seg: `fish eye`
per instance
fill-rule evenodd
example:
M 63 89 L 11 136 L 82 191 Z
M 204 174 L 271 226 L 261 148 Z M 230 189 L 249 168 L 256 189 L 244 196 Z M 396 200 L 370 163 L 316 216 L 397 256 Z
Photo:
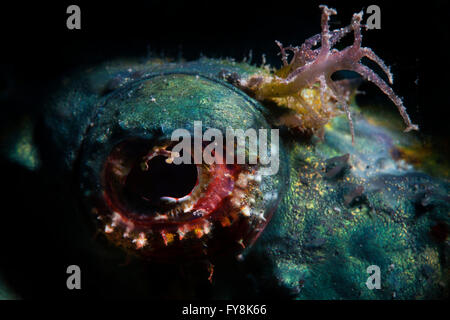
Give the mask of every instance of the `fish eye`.
M 138 203 L 142 203 L 142 212 L 152 211 L 150 214 L 155 214 L 156 210 L 163 210 L 171 205 L 170 203 L 183 201 L 189 198 L 199 183 L 199 168 L 194 164 L 181 164 L 177 165 L 172 162 L 168 156 L 160 154 L 156 152 L 147 158 L 144 150 L 144 155 L 140 154 L 135 161 L 130 164 L 131 166 L 127 176 L 122 182 L 122 187 L 124 192 L 123 196 L 132 206 Z M 122 175 L 121 168 L 116 168 L 114 158 L 107 162 L 103 179 L 106 180 L 112 175 Z M 115 148 L 114 153 L 119 153 L 117 158 L 121 159 L 121 151 L 124 146 L 120 145 Z
M 197 124 L 201 122 L 200 135 L 210 129 L 222 132 L 224 138 L 228 129 L 258 132 L 271 129 L 257 102 L 225 82 L 196 71 L 192 74 L 172 72 L 166 74 L 143 74 L 141 78 L 105 96 L 87 130 L 81 147 L 79 172 L 81 193 L 85 211 L 111 245 L 122 248 L 128 253 L 154 261 L 166 261 L 209 258 L 226 254 L 236 254 L 253 244 L 268 223 L 277 206 L 286 184 L 286 170 L 284 166 L 272 174 L 265 173 L 265 167 L 260 162 L 238 161 L 237 146 L 243 146 L 246 161 L 251 158 L 250 138 L 244 136 L 244 144 L 233 136 L 231 142 L 218 142 L 217 135 L 199 144 L 202 154 L 213 147 L 214 162 L 194 161 Z M 189 141 L 189 148 L 176 151 L 178 141 L 173 141 L 172 134 L 177 129 L 193 136 L 195 141 Z M 276 154 L 284 161 L 283 145 L 278 144 Z M 186 163 L 176 163 L 178 158 L 193 160 Z M 267 138 L 269 142 L 274 138 L 269 134 Z M 231 162 L 227 161 L 231 150 Z

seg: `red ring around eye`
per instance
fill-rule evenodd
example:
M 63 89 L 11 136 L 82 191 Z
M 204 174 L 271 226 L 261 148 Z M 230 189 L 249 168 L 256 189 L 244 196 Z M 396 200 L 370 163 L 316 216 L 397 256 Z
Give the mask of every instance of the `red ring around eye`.
M 158 199 L 149 199 L 152 195 L 127 198 L 127 179 L 136 166 L 141 166 L 142 172 L 154 169 L 151 161 L 157 157 L 165 157 L 167 166 L 163 168 L 169 175 L 176 166 L 172 162 L 170 146 L 155 147 L 147 155 L 141 144 L 125 141 L 116 146 L 110 154 L 104 165 L 102 181 L 104 187 L 103 198 L 94 211 L 100 222 L 101 230 L 112 243 L 145 257 L 160 260 L 168 260 L 211 256 L 220 253 L 240 251 L 255 240 L 268 221 L 272 212 L 261 212 L 261 208 L 257 208 L 258 199 L 261 195 L 258 189 L 260 179 L 256 176 L 257 168 L 251 166 L 218 164 L 207 165 L 203 164 L 195 165 L 197 170 L 197 180 L 191 191 L 184 196 L 174 197 L 170 195 L 158 194 Z M 172 177 L 173 181 L 164 181 L 172 184 L 183 183 Z M 184 170 L 193 170 L 187 166 Z

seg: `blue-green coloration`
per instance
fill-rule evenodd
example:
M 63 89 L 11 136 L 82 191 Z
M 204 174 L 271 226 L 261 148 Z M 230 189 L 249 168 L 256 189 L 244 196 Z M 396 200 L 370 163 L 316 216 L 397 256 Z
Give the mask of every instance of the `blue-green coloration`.
M 207 272 L 201 272 L 198 264 L 186 263 L 184 274 L 177 274 L 178 267 L 160 267 L 150 262 L 135 260 L 128 267 L 120 268 L 116 265 L 123 260 L 123 253 L 100 240 L 90 238 L 89 212 L 84 212 L 82 205 L 67 208 L 67 212 L 59 212 L 71 218 L 61 226 L 67 229 L 67 238 L 73 237 L 74 247 L 94 261 L 90 267 L 105 275 L 97 279 L 99 287 L 110 281 L 114 284 L 113 289 L 98 289 L 95 293 L 128 296 L 194 298 L 270 297 L 304 299 L 426 299 L 448 297 L 448 274 L 449 240 L 447 236 L 449 222 L 449 182 L 445 179 L 439 179 L 422 172 L 403 159 L 393 156 L 399 146 L 410 147 L 413 139 L 399 130 L 389 129 L 379 124 L 386 116 L 358 111 L 355 123 L 356 143 L 353 147 L 345 116 L 336 117 L 326 126 L 324 140 L 300 138 L 286 128 L 280 128 L 284 147 L 281 162 L 282 198 L 272 219 L 260 238 L 237 261 L 232 257 L 217 259 L 211 285 L 207 280 Z M 232 77 L 244 78 L 265 69 L 227 60 L 201 59 L 190 63 L 118 61 L 84 71 L 64 81 L 61 90 L 50 99 L 46 110 L 45 125 L 50 144 L 38 146 L 40 151 L 45 153 L 48 161 L 42 163 L 47 178 L 68 178 L 60 183 L 75 185 L 82 177 L 99 171 L 77 171 L 83 168 L 97 166 L 95 151 L 113 147 L 103 143 L 114 130 L 116 140 L 123 138 L 117 130 L 108 126 L 113 122 L 120 124 L 122 131 L 139 135 L 151 134 L 156 126 L 168 131 L 182 127 L 190 130 L 194 120 L 207 120 L 210 126 L 220 128 L 228 126 L 239 127 L 248 122 L 275 127 L 277 111 L 254 100 L 233 86 Z M 124 106 L 133 96 L 132 88 L 143 78 L 164 73 L 166 81 L 158 82 L 152 90 L 161 90 L 165 100 L 160 113 L 141 110 L 146 104 L 130 105 L 128 109 L 120 108 L 118 114 L 102 108 L 105 100 L 121 91 Z M 202 92 L 180 92 L 182 88 L 170 86 L 170 79 L 181 75 L 202 83 Z M 381 267 L 381 290 L 369 290 L 365 284 L 369 275 L 365 271 L 370 264 Z M 98 148 L 83 150 L 84 138 L 94 132 Z M 77 203 L 79 195 L 73 195 L 73 187 L 60 191 L 68 203 Z M 232 103 L 235 94 L 251 105 L 251 112 L 245 105 Z M 147 104 L 160 102 L 158 97 L 148 96 Z M 204 109 L 208 101 L 223 101 Z M 91 152 L 80 158 L 80 152 Z M 25 163 L 40 163 L 37 159 Z M 83 185 L 77 191 L 86 192 Z M 171 89 L 174 99 L 170 100 Z

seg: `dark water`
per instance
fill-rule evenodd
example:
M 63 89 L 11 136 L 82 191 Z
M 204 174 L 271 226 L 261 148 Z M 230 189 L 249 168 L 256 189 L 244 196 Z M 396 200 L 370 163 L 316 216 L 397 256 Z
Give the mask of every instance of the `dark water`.
M 56 82 L 69 71 L 81 65 L 87 65 L 117 57 L 156 55 L 195 60 L 202 54 L 209 57 L 232 57 L 239 61 L 252 50 L 254 63 L 261 64 L 261 54 L 266 54 L 268 63 L 279 67 L 278 49 L 273 40 L 279 40 L 285 44 L 300 45 L 304 39 L 320 31 L 320 17 L 319 2 L 267 3 L 260 2 L 251 4 L 203 1 L 194 5 L 188 2 L 160 1 L 133 4 L 126 2 L 81 2 L 82 18 L 82 31 L 69 31 L 65 27 L 67 0 L 51 4 L 34 3 L 25 5 L 18 3 L 3 4 L 0 22 L 1 38 L 0 81 L 1 127 L 11 123 L 25 113 L 39 118 L 41 103 Z M 419 124 L 424 135 L 430 136 L 442 146 L 442 152 L 448 154 L 448 119 L 445 115 L 450 104 L 448 85 L 449 61 L 445 44 L 448 40 L 449 3 L 445 1 L 428 1 L 424 4 L 411 1 L 397 2 L 376 2 L 381 8 L 381 30 L 364 31 L 363 45 L 374 49 L 392 69 L 395 77 L 394 91 L 402 97 L 413 121 Z M 35 228 L 45 213 L 45 206 L 52 198 L 40 193 L 38 179 L 25 173 L 18 167 L 2 162 L 2 168 L 6 168 L 6 190 L 3 194 L 8 201 L 7 209 L 2 210 L 6 217 L 4 226 L 16 225 L 16 228 L 7 228 L 0 236 L 1 243 L 12 243 L 2 253 L 2 267 L 14 279 L 12 284 L 26 297 L 32 297 L 48 288 L 52 291 L 58 282 L 65 278 L 65 274 L 56 275 L 58 268 L 45 269 L 37 265 L 39 275 L 22 278 L 16 275 L 23 274 L 41 258 L 59 261 L 57 256 L 69 256 L 57 242 L 58 231 L 46 229 L 40 236 L 50 239 L 55 236 L 55 257 L 30 251 L 27 242 L 17 235 L 33 233 L 39 235 Z M 367 7 L 373 1 L 322 1 L 339 11 L 331 26 L 335 28 L 347 25 L 353 13 Z M 383 103 L 388 101 L 374 85 L 365 84 L 360 88 L 368 94 L 357 99 L 361 107 L 377 98 Z M 37 281 L 39 290 L 30 288 L 29 281 Z M 21 215 L 12 215 L 19 211 Z

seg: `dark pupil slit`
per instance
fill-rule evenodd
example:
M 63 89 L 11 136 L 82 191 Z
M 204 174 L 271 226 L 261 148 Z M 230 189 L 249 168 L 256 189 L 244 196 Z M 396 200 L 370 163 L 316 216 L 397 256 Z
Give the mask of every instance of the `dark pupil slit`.
M 135 164 L 127 177 L 125 187 L 125 192 L 146 200 L 157 206 L 161 197 L 166 197 L 179 198 L 188 195 L 196 185 L 197 177 L 197 169 L 195 164 L 170 164 L 166 162 L 167 157 L 163 156 L 157 156 L 148 161 L 148 170 L 144 171 L 141 167 L 140 162 Z

